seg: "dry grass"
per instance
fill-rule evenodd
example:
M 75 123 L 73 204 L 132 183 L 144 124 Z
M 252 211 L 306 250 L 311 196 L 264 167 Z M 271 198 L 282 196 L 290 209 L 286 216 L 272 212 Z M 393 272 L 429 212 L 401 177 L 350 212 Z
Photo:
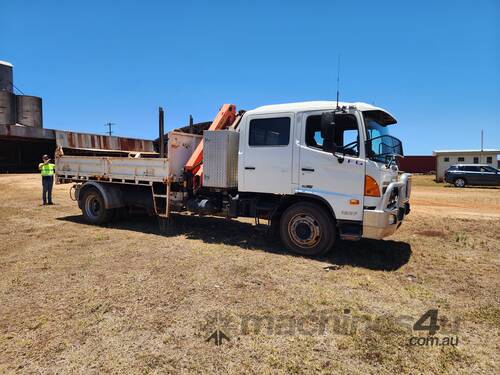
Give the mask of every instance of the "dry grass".
M 2 175 L 0 184 L 0 373 L 295 373 L 491 373 L 498 372 L 499 299 L 500 189 L 455 189 L 431 183 L 432 176 L 415 176 L 413 195 L 413 211 L 396 235 L 385 241 L 363 241 L 356 243 L 340 243 L 335 252 L 322 259 L 310 259 L 287 254 L 276 240 L 262 234 L 247 221 L 227 221 L 215 218 L 178 217 L 171 235 L 161 235 L 154 219 L 139 217 L 101 228 L 82 224 L 77 206 L 69 200 L 68 185 L 55 186 L 55 207 L 39 207 L 39 177 L 35 175 Z M 412 324 L 429 308 L 439 308 L 439 317 L 460 318 L 459 345 L 455 347 L 417 347 L 409 345 Z M 330 319 L 324 333 L 316 332 L 316 317 L 349 317 L 349 330 L 336 330 Z M 215 327 L 216 311 L 220 316 L 219 326 L 232 339 L 219 347 L 205 340 Z M 241 318 L 250 315 L 273 319 L 273 324 L 264 322 L 261 330 L 241 330 Z M 304 331 L 287 332 L 287 321 L 302 322 Z M 405 316 L 406 326 L 401 324 L 401 316 Z

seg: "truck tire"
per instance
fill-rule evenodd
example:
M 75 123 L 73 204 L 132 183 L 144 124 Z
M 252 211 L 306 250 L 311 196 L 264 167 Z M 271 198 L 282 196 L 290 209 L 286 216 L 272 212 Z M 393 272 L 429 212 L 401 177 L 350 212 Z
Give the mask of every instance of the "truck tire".
M 280 219 L 280 237 L 285 246 L 294 253 L 310 256 L 318 256 L 323 254 L 332 249 L 335 242 L 336 234 L 336 230 L 334 222 L 330 214 L 324 208 L 319 205 L 314 203 L 305 202 L 294 204 L 286 209 Z
M 112 219 L 113 213 L 113 209 L 106 209 L 103 196 L 97 189 L 93 188 L 89 188 L 84 191 L 82 199 L 82 213 L 86 221 L 92 224 L 99 225 L 106 223 Z
M 463 178 L 456 178 L 454 181 L 454 186 L 457 187 L 461 188 L 465 187 L 466 183 L 466 180 Z

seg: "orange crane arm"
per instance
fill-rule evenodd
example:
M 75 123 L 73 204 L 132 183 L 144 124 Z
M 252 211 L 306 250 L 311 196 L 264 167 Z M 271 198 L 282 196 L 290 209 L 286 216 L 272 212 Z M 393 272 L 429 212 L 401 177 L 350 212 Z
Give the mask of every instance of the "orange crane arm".
M 230 126 L 234 121 L 236 117 L 236 109 L 235 105 L 231 104 L 224 104 L 220 109 L 217 115 L 208 130 L 218 130 L 226 128 Z M 203 140 L 201 140 L 197 147 L 187 162 L 184 168 L 186 172 L 191 172 L 194 176 L 200 170 L 203 158 Z

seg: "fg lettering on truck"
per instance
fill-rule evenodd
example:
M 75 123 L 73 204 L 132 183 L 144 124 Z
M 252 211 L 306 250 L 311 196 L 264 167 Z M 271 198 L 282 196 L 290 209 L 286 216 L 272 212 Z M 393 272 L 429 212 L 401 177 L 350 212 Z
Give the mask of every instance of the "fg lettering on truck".
M 394 233 L 410 211 L 411 175 L 397 171 L 396 157 L 403 155 L 402 142 L 389 134 L 390 125 L 396 124 L 396 119 L 383 109 L 362 103 L 342 103 L 320 101 L 263 106 L 249 111 L 237 111 L 233 104 L 223 105 L 213 122 L 201 127 L 192 126 L 169 132 L 167 146 L 164 152 L 163 121 L 160 115 L 160 154 L 131 153 L 126 157 L 98 156 L 74 156 L 59 151 L 56 160 L 57 179 L 62 183 L 75 182 L 75 197 L 86 221 L 95 224 L 102 224 L 112 219 L 119 210 L 140 207 L 164 219 L 171 218 L 171 213 L 183 212 L 232 218 L 243 217 L 268 220 L 269 225 L 278 232 L 284 245 L 293 252 L 309 256 L 322 254 L 333 248 L 337 239 L 356 240 L 363 238 L 381 239 Z

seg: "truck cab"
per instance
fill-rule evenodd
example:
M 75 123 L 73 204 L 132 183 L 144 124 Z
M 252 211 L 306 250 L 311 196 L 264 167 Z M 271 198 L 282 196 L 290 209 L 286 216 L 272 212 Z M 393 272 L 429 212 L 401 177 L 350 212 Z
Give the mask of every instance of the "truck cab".
M 399 173 L 395 158 L 403 155 L 401 142 L 389 134 L 389 127 L 397 122 L 395 118 L 383 109 L 363 103 L 310 102 L 265 106 L 246 112 L 239 127 L 238 191 L 268 194 L 291 195 L 326 207 L 329 214 L 333 216 L 341 238 L 348 239 L 371 238 L 380 239 L 394 233 L 401 223 L 405 215 L 409 213 L 410 175 Z M 305 225 L 294 225 L 305 233 L 314 233 L 314 220 L 304 220 L 300 216 L 296 219 Z M 331 129 L 325 129 L 325 115 L 327 124 Z

